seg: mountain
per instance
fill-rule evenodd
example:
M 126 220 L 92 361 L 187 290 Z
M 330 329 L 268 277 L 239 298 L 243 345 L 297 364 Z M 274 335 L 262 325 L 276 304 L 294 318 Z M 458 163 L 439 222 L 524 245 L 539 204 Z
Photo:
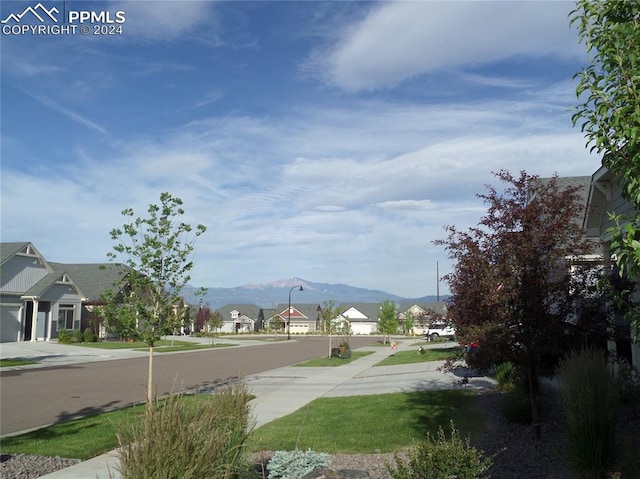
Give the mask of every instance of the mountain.
M 202 298 L 203 303 L 208 303 L 213 310 L 228 304 L 251 303 L 263 308 L 272 308 L 276 305 L 288 303 L 290 290 L 292 303 L 316 303 L 322 305 L 324 301 L 333 300 L 338 304 L 349 302 L 357 303 L 378 302 L 389 300 L 399 303 L 408 301 L 423 302 L 437 301 L 437 296 L 427 296 L 420 298 L 406 298 L 387 293 L 383 291 L 360 288 L 342 284 L 317 283 L 298 278 L 290 278 L 263 284 L 251 284 L 230 288 L 208 288 L 205 296 L 201 297 L 194 295 L 198 288 L 190 286 L 183 288 L 183 295 L 189 304 L 198 304 Z M 303 291 L 290 289 L 302 284 Z

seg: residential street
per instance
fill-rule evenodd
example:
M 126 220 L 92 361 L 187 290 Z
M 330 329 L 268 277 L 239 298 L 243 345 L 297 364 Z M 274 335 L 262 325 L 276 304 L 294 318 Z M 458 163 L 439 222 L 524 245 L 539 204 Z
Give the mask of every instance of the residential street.
M 77 361 L 55 366 L 31 369 L 0 370 L 0 436 L 35 428 L 76 417 L 144 401 L 148 362 L 146 356 L 132 359 L 116 359 L 94 362 Z M 175 390 L 209 385 L 234 377 L 244 376 L 292 364 L 326 354 L 328 349 L 327 337 L 299 337 L 288 341 L 281 339 L 276 342 L 253 342 L 241 347 L 233 347 L 182 353 L 167 353 L 154 355 L 154 382 L 160 395 Z M 373 344 L 378 338 L 367 336 L 355 336 L 350 339 L 353 348 Z M 109 355 L 117 355 L 116 351 L 108 351 Z

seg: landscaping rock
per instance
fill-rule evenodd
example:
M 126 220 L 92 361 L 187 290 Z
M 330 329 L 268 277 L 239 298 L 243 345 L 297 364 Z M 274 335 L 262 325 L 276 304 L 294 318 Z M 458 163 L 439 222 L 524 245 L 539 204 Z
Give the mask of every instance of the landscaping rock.
M 370 479 L 370 474 L 366 471 L 361 470 L 345 469 L 335 470 L 327 467 L 323 467 L 315 470 L 306 475 L 301 479 Z

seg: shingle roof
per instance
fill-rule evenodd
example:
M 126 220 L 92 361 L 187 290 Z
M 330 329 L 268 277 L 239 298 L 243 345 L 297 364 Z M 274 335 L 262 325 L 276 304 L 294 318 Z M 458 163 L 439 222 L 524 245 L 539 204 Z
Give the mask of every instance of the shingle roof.
M 0 243 L 0 264 L 2 264 L 21 250 L 27 246 L 29 242 L 6 242 Z
M 228 320 L 230 317 L 230 313 L 235 310 L 241 314 L 253 319 L 257 319 L 261 308 L 254 304 L 244 303 L 240 303 L 238 304 L 228 304 L 217 309 L 217 312 L 219 312 L 223 319 Z
M 337 307 L 339 313 L 343 313 L 349 309 L 354 308 L 356 309 L 366 316 L 372 321 L 377 321 L 380 315 L 381 303 L 342 303 Z
M 115 263 L 89 264 L 75 264 L 53 263 L 48 264 L 58 272 L 66 272 L 83 293 L 89 302 L 95 302 L 100 300 L 100 296 L 105 292 L 114 288 L 114 284 L 120 280 L 131 269 L 123 264 Z
M 65 274 L 62 272 L 54 272 L 47 274 L 22 295 L 28 297 L 39 297 L 43 294 L 61 278 Z
M 401 302 L 398 308 L 399 312 L 403 313 L 410 309 L 414 305 L 418 306 L 424 310 L 430 310 L 440 314 L 446 314 L 446 303 L 442 302 Z
M 291 303 L 291 307 L 294 308 L 302 314 L 307 317 L 309 321 L 317 321 L 319 313 L 318 311 L 319 305 L 315 303 Z M 287 311 L 289 304 L 287 303 L 284 303 L 276 305 L 276 314 L 281 314 Z

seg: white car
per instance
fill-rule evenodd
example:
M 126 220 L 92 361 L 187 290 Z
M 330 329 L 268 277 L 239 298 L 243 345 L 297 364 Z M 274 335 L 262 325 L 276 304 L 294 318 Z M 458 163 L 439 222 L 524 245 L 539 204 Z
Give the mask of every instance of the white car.
M 432 341 L 436 340 L 441 337 L 455 337 L 455 330 L 451 323 L 435 323 L 430 325 L 424 334 L 426 338 L 430 339 Z

